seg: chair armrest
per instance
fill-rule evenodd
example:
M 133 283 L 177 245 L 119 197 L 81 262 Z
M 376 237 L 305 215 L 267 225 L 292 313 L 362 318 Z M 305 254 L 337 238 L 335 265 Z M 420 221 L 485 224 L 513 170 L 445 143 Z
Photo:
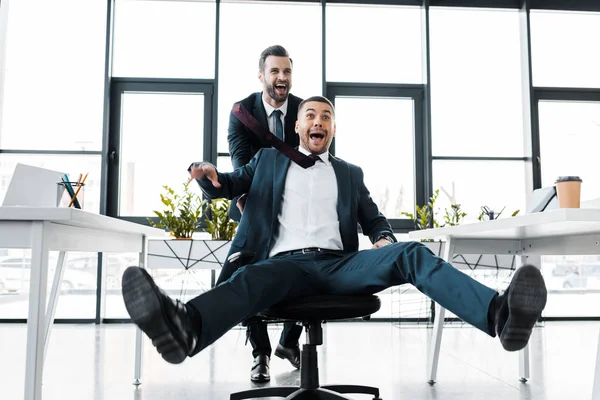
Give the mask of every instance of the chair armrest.
M 238 266 L 238 267 L 249 264 L 254 258 L 256 254 L 255 252 L 249 251 L 241 251 L 231 254 L 227 259 L 230 263 L 239 265 Z

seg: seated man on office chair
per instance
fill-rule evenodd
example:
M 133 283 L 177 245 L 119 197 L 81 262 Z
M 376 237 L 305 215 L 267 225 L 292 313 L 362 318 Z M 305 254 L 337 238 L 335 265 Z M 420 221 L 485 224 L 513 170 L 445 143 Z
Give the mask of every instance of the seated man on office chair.
M 230 199 L 241 193 L 249 193 L 244 214 L 231 247 L 231 253 L 247 250 L 256 252 L 255 262 L 239 269 L 226 281 L 186 303 L 171 299 L 158 288 L 144 269 L 133 267 L 127 268 L 123 278 L 123 294 L 126 307 L 132 319 L 151 340 L 163 358 L 170 363 L 180 363 L 204 349 L 241 321 L 284 300 L 313 295 L 357 295 L 374 294 L 393 286 L 409 283 L 463 320 L 491 336 L 499 336 L 502 346 L 509 351 L 521 350 L 528 343 L 533 327 L 545 306 L 547 294 L 543 278 L 537 268 L 527 265 L 518 269 L 506 291 L 500 294 L 459 271 L 418 242 L 397 243 L 387 220 L 379 211 L 363 182 L 363 174 L 360 168 L 330 155 L 328 149 L 336 132 L 334 107 L 328 99 L 317 95 L 301 102 L 296 129 L 300 139 L 300 152 L 308 156 L 293 163 L 284 154 L 273 149 L 261 149 L 249 164 L 231 173 L 219 173 L 210 163 L 201 163 L 190 172 L 210 198 L 226 197 Z M 358 223 L 374 245 L 371 250 L 358 251 Z

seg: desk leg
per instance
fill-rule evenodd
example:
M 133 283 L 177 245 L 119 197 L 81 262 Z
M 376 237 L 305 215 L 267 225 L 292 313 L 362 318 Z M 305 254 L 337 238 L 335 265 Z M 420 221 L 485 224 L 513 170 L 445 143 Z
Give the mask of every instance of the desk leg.
M 101 262 L 98 266 L 100 269 L 100 279 L 98 283 L 99 286 L 98 289 L 100 292 L 100 301 L 98 305 L 97 314 L 99 318 L 96 322 L 97 324 L 101 324 L 105 317 L 106 303 L 107 277 L 107 272 L 108 264 L 107 260 L 108 256 L 108 253 L 101 253 Z
M 142 335 L 142 331 L 136 327 L 135 344 L 135 361 L 134 380 L 133 384 L 137 386 L 141 384 L 141 375 L 142 353 L 143 346 Z
M 527 382 L 530 376 L 530 358 L 529 345 L 526 345 L 523 349 L 519 351 L 519 374 L 521 382 Z
M 442 334 L 445 315 L 445 309 L 436 303 L 435 306 L 435 317 L 431 341 L 432 345 L 429 350 L 428 365 L 428 383 L 432 384 L 435 383 L 439 358 L 439 354 L 441 345 L 441 340 Z
M 595 370 L 593 388 L 592 396 L 592 400 L 600 400 L 600 336 L 599 334 L 597 349 L 597 353 Z
M 46 356 L 50 335 L 54 320 L 57 303 L 59 298 L 61 285 L 64 273 L 64 264 L 66 252 L 60 251 L 57 263 L 57 267 L 55 273 L 48 305 L 47 304 L 46 316 L 44 356 L 44 361 Z
M 45 339 L 45 309 L 47 286 L 48 262 L 48 250 L 45 242 L 46 228 L 46 222 L 34 221 L 32 232 L 32 251 L 30 275 L 29 310 L 28 309 L 27 332 L 26 363 L 24 400 L 40 400 L 42 396 L 42 386 Z
M 143 342 L 142 331 L 136 327 L 135 346 L 135 355 L 134 376 L 134 380 L 133 384 L 137 386 L 141 384 L 142 355 L 143 347 Z M 139 255 L 139 268 L 146 268 L 147 262 L 147 245 L 148 243 L 147 238 L 143 237 L 142 250 Z
M 445 314 L 445 309 L 436 303 L 435 306 L 435 317 L 431 342 L 432 346 L 429 348 L 428 361 L 428 383 L 432 384 L 435 383 L 436 379 L 441 343 Z M 447 238 L 446 241 L 443 255 L 443 259 L 448 262 L 452 261 L 454 254 L 454 243 L 452 238 Z

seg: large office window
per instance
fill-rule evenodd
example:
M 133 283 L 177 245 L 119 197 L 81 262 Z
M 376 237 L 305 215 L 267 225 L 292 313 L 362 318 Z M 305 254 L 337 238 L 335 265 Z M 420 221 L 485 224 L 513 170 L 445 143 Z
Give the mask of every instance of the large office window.
M 418 7 L 347 4 L 326 4 L 326 64 L 327 96 L 335 102 L 336 110 L 337 136 L 331 148 L 335 155 L 361 167 L 365 175 L 365 183 L 373 199 L 385 216 L 393 220 L 396 228 L 400 228 L 400 219 L 405 219 L 407 229 L 411 223 L 401 213 L 414 211 L 417 187 L 419 187 L 416 154 L 423 136 L 423 73 L 422 10 Z
M 82 173 L 89 173 L 86 183 L 84 209 L 93 212 L 100 212 L 100 196 L 104 79 L 107 4 L 106 0 L 92 0 L 84 2 L 73 0 L 62 0 L 51 2 L 36 0 L 11 1 L 6 25 L 0 28 L 6 34 L 3 45 L 5 51 L 0 57 L 0 68 L 4 67 L 0 79 L 4 78 L 0 93 L 0 148 L 8 152 L 0 155 L 0 199 L 4 196 L 17 162 L 65 172 L 75 179 Z M 69 258 L 64 276 L 63 290 L 56 314 L 56 318 L 94 318 L 96 307 L 96 254 L 82 253 Z M 19 249 L 0 249 L 0 318 L 26 318 L 28 304 L 30 252 Z M 57 256 L 53 253 L 50 258 L 50 273 L 54 271 Z
M 322 94 L 322 62 L 321 7 L 317 4 L 285 2 L 248 2 L 222 1 L 221 6 L 219 61 L 218 133 L 218 153 L 228 153 L 227 132 L 229 117 L 232 105 L 252 93 L 263 90 L 258 77 L 258 63 L 261 52 L 270 45 L 281 45 L 287 49 L 293 61 L 292 93 L 302 98 Z M 228 159 L 224 157 L 219 160 L 219 168 L 229 169 L 231 165 Z
M 483 161 L 463 160 L 434 160 L 433 165 L 433 187 L 440 190 L 438 199 L 436 203 L 437 207 L 436 218 L 440 224 L 444 224 L 444 218 L 447 209 L 449 215 L 453 215 L 449 205 L 455 203 L 460 204 L 462 210 L 467 213 L 465 221 L 476 221 L 483 206 L 495 211 L 495 215 L 502 211 L 500 218 L 510 217 L 513 212 L 518 211 L 522 214 L 525 212 L 526 194 L 525 166 L 523 161 L 501 161 L 487 160 Z
M 422 138 L 422 89 L 418 87 L 410 89 L 399 87 L 376 88 L 378 87 L 363 88 L 331 84 L 327 86 L 328 96 L 335 102 L 337 131 L 333 149 L 335 155 L 346 161 L 360 166 L 364 173 L 365 184 L 371 196 L 383 214 L 390 220 L 406 219 L 401 212 L 413 212 L 415 204 L 415 178 L 416 174 L 415 143 Z M 412 222 L 406 220 L 407 228 Z
M 430 10 L 431 46 L 431 67 L 433 190 L 440 189 L 438 204 L 441 216 L 451 203 L 458 203 L 467 214 L 466 220 L 476 220 L 482 205 L 498 211 L 506 206 L 506 212 L 524 208 L 526 191 L 525 184 L 525 151 L 523 131 L 521 68 L 518 10 L 456 9 L 435 7 Z
M 338 128 L 341 133 L 336 142 L 336 154 L 343 154 L 344 159 L 364 167 L 365 181 L 381 211 L 389 218 L 402 218 L 401 211 L 412 211 L 414 207 L 414 104 L 413 98 L 376 98 L 340 97 L 336 99 L 337 118 L 339 119 Z M 353 117 L 360 115 L 387 115 L 389 119 L 380 119 L 372 120 Z M 390 180 L 389 174 L 381 174 L 381 171 L 394 171 L 394 179 Z M 386 143 L 385 148 L 380 147 L 382 142 Z M 369 140 L 375 136 L 378 140 Z M 395 129 L 389 128 L 395 125 Z
M 600 88 L 600 54 L 597 50 L 600 33 L 600 13 L 593 13 L 546 11 L 532 11 L 530 16 L 531 24 L 531 45 L 533 76 L 533 85 L 547 87 L 591 87 Z
M 216 7 L 214 0 L 193 1 L 117 0 L 115 7 L 114 30 L 114 46 L 113 75 L 123 77 L 197 78 L 208 79 L 214 78 Z
M 326 74 L 327 82 L 366 82 L 389 83 L 423 83 L 421 8 L 416 7 L 329 4 L 326 8 L 327 67 Z
M 552 186 L 559 175 L 579 175 L 582 179 L 581 197 L 582 201 L 594 200 L 600 198 L 600 174 L 597 167 L 597 150 L 600 145 L 600 91 L 578 90 L 567 92 L 563 90 L 538 90 L 536 99 L 538 114 L 541 168 L 541 182 L 543 187 Z M 600 257 L 593 255 L 571 255 L 542 257 L 542 270 L 550 294 L 544 314 L 547 317 L 565 317 L 598 316 L 597 304 L 600 298 Z
M 542 182 L 543 187 L 552 186 L 557 178 L 562 175 L 577 175 L 583 178 L 581 197 L 583 201 L 600 198 L 600 174 L 597 161 L 597 152 L 600 147 L 600 102 L 564 101 L 555 101 L 546 100 L 538 102 L 540 132 L 540 143 Z
M 111 158 L 109 177 L 114 187 L 114 179 L 118 182 L 119 191 L 111 196 L 108 208 L 110 215 L 137 217 L 145 217 L 154 216 L 154 210 L 163 210 L 165 206 L 161 203 L 160 194 L 164 192 L 163 186 L 167 185 L 179 193 L 189 178 L 187 168 L 190 163 L 207 159 L 209 146 L 205 146 L 206 132 L 210 132 L 210 116 L 212 112 L 212 85 L 200 83 L 169 83 L 116 81 L 112 88 L 110 153 L 115 152 L 116 156 Z M 200 192 L 198 185 L 190 185 L 190 189 Z
M 189 178 L 187 168 L 191 162 L 209 159 L 210 139 L 210 117 L 212 113 L 213 84 L 190 81 L 184 82 L 157 82 L 153 80 L 141 80 L 133 81 L 117 79 L 112 86 L 111 123 L 109 151 L 117 154 L 109 160 L 109 179 L 111 187 L 119 187 L 118 191 L 111 192 L 107 209 L 110 215 L 125 217 L 145 224 L 147 217 L 154 216 L 154 210 L 165 210 L 159 195 L 165 192 L 162 185 L 166 185 L 180 193 Z M 109 258 L 108 263 L 121 273 L 106 277 L 107 289 L 105 317 L 110 318 L 128 317 L 123 308 L 122 296 L 119 290 L 110 290 L 120 285 L 120 277 L 125 267 L 137 264 L 136 254 L 120 254 L 118 259 L 124 262 Z M 167 291 L 178 287 L 176 280 L 181 277 L 181 273 L 160 271 L 160 285 Z M 205 285 L 210 285 L 210 271 L 194 276 Z M 193 290 L 194 278 L 181 283 L 181 289 L 189 292 Z M 192 192 L 201 195 L 200 187 L 192 182 L 189 187 Z M 104 274 L 110 274 L 110 267 Z M 172 292 L 179 297 L 180 293 Z
M 7 32 L 4 95 L 0 105 L 2 109 L 0 145 L 2 149 L 37 150 L 72 150 L 97 151 L 101 149 L 103 108 L 105 40 L 106 34 L 106 0 L 93 0 L 84 2 L 73 0 L 62 0 L 51 2 L 40 0 L 10 1 L 9 20 Z

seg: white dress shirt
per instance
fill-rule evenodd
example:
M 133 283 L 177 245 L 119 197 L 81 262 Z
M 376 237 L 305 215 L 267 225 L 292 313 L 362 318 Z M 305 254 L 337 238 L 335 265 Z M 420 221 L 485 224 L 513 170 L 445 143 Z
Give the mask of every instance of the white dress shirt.
M 327 151 L 319 156 L 323 162 L 317 161 L 314 166 L 305 169 L 291 161 L 287 174 L 282 199 L 282 205 L 278 220 L 279 230 L 273 241 L 273 245 L 269 253 L 269 258 L 282 252 L 312 247 L 334 250 L 344 250 L 339 229 L 339 220 L 337 210 L 338 190 L 336 176 Z M 311 153 L 300 146 L 298 150 L 307 155 Z
M 261 94 L 262 101 L 266 112 L 269 130 L 272 134 L 276 135 L 275 124 L 274 118 L 272 115 L 273 111 L 276 109 L 265 101 Z M 282 123 L 283 129 L 283 136 L 284 134 L 283 140 L 285 140 L 285 117 L 287 113 L 288 103 L 287 97 L 282 106 L 278 108 L 282 113 L 280 117 Z

